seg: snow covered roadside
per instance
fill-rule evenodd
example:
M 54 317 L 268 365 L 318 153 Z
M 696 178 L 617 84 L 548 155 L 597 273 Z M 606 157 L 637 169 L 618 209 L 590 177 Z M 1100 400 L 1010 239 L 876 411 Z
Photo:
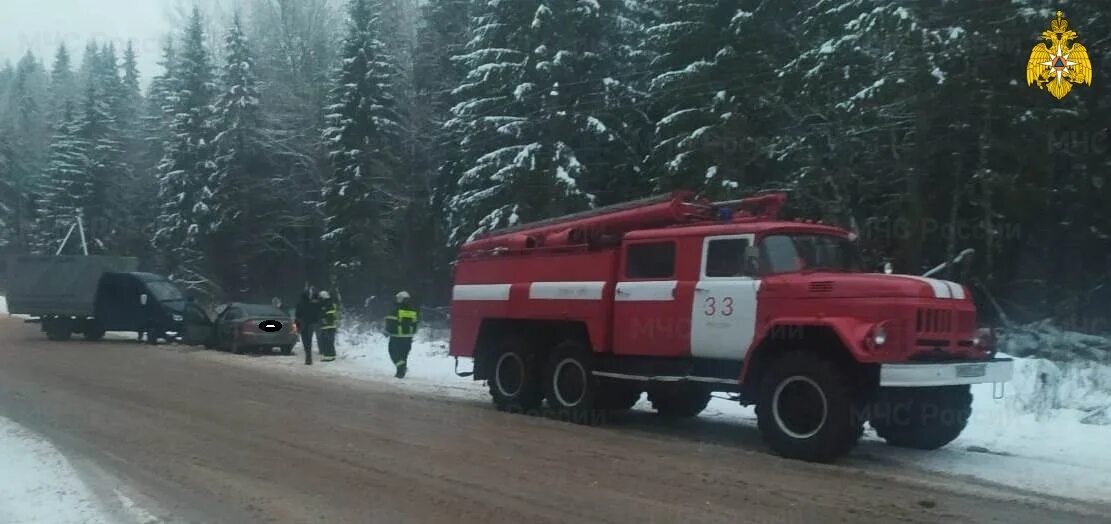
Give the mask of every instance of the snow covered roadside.
M 1111 455 L 1106 453 L 1107 442 L 1111 442 L 1111 426 L 1080 422 L 1097 410 L 1088 409 L 1111 403 L 1111 366 L 1087 362 L 1061 364 L 1039 359 L 1016 359 L 1015 379 L 1007 385 L 1005 399 L 993 399 L 991 384 L 974 387 L 973 417 L 963 435 L 944 449 L 928 452 L 887 447 L 869 427 L 863 442 L 846 462 L 864 467 L 879 464 L 910 469 L 916 468 L 971 477 L 1049 496 L 1111 502 Z M 386 382 L 406 390 L 435 393 L 473 400 L 488 399 L 484 384 L 455 376 L 453 359 L 448 356 L 447 341 L 417 337 L 410 359 L 410 375 L 404 380 L 393 379 L 394 369 L 387 355 L 385 336 L 362 328 L 340 332 L 337 363 L 312 366 L 318 370 L 363 380 Z M 716 397 L 701 417 L 750 427 L 755 431 L 755 410 Z M 298 356 L 292 359 L 261 359 L 269 365 L 288 367 L 304 365 Z M 642 399 L 635 409 L 650 410 L 648 403 Z M 462 371 L 470 371 L 470 361 L 460 360 Z
M 0 521 L 9 524 L 36 523 L 59 524 L 89 524 L 108 523 L 113 521 L 105 517 L 90 489 L 81 481 L 68 461 L 52 445 L 33 433 L 5 418 L 0 417 Z
M 0 295 L 0 314 L 7 315 L 8 313 L 6 299 L 4 296 Z

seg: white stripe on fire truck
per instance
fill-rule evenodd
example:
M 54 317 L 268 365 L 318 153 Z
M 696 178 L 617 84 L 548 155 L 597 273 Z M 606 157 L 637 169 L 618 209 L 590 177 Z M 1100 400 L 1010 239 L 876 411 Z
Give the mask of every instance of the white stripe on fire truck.
M 960 284 L 949 281 L 944 281 L 949 288 L 952 296 L 955 300 L 956 299 L 962 300 L 966 298 L 965 291 L 962 285 Z
M 930 286 L 936 298 L 953 298 L 952 293 L 949 286 L 943 281 L 926 277 L 911 275 L 893 274 L 891 275 L 884 275 L 890 277 L 910 279 L 925 283 Z
M 505 301 L 509 300 L 511 284 L 480 284 L 476 285 L 455 285 L 453 288 L 453 300 L 460 301 Z
M 535 282 L 530 284 L 529 293 L 529 299 L 550 300 L 601 300 L 606 282 L 602 281 L 595 282 Z

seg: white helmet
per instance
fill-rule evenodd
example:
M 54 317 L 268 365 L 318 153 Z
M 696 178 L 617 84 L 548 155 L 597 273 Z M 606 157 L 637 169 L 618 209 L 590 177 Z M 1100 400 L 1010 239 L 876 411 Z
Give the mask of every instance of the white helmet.
M 319 298 L 323 300 L 327 300 L 330 299 L 330 295 L 327 291 L 323 290 L 319 292 Z
M 397 293 L 395 297 L 397 302 L 401 302 L 407 300 L 411 298 L 409 293 L 405 291 L 400 291 L 402 292 Z

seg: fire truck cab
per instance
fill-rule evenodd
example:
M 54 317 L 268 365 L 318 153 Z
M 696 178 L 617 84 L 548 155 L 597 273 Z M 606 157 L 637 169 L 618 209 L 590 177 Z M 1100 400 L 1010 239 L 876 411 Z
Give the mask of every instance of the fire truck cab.
M 868 422 L 891 444 L 929 450 L 949 444 L 964 429 L 971 411 L 970 384 L 1009 381 L 1013 362 L 996 358 L 987 333 L 977 328 L 975 306 L 967 289 L 956 283 L 923 277 L 865 272 L 851 232 L 818 223 L 778 219 L 786 194 L 770 194 L 739 201 L 712 203 L 683 192 L 492 232 L 462 246 L 456 265 L 453 293 L 451 355 L 474 358 L 474 378 L 487 381 L 495 406 L 506 411 L 534 412 L 546 401 L 548 410 L 574 421 L 595 422 L 611 410 L 629 409 L 646 393 L 654 409 L 665 417 L 694 417 L 705 408 L 713 392 L 728 392 L 744 405 L 756 405 L 759 428 L 771 449 L 785 457 L 828 462 L 850 451 Z

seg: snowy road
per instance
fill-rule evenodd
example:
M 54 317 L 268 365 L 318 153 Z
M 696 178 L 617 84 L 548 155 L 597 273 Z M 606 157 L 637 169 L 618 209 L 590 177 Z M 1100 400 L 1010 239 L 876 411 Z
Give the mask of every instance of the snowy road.
M 816 521 L 1097 522 L 1111 514 L 1107 506 L 1054 498 L 907 467 L 865 451 L 840 466 L 821 466 L 781 460 L 766 453 L 755 431 L 724 416 L 710 416 L 668 427 L 648 413 L 636 412 L 615 418 L 607 428 L 586 428 L 533 417 L 500 414 L 490 408 L 477 385 L 463 380 L 445 381 L 415 358 L 414 379 L 401 385 L 383 377 L 373 353 L 348 352 L 335 367 L 299 365 L 297 357 L 243 357 L 177 347 L 152 348 L 133 343 L 50 343 L 33 327 L 0 316 L 0 415 L 49 440 L 75 467 L 87 491 L 79 496 L 105 507 L 132 499 L 147 512 L 146 522 L 681 522 L 753 522 Z M 77 520 L 33 520 L 27 522 L 85 522 Z

